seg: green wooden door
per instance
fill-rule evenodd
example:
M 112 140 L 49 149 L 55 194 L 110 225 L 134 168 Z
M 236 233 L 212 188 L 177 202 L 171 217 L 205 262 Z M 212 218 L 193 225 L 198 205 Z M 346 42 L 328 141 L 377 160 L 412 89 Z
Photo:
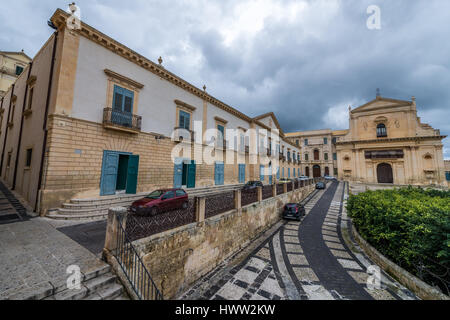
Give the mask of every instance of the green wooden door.
M 128 165 L 127 180 L 126 193 L 129 194 L 136 194 L 137 190 L 138 169 L 139 167 L 139 156 L 137 155 L 130 155 L 129 158 Z
M 187 188 L 195 188 L 196 170 L 196 165 L 194 161 L 192 161 L 188 166 L 188 175 L 187 184 Z

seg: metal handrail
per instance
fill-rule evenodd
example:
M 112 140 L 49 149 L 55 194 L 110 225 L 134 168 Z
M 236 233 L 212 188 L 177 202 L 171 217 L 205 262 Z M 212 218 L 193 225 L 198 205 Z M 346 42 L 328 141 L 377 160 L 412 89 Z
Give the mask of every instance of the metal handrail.
M 163 296 L 154 282 L 150 274 L 129 238 L 123 226 L 121 221 L 119 221 L 119 227 L 117 239 L 117 244 L 114 255 L 132 288 L 140 300 L 163 300 Z M 130 264 L 127 268 L 126 262 L 130 262 L 130 253 L 132 256 L 132 270 L 129 270 Z

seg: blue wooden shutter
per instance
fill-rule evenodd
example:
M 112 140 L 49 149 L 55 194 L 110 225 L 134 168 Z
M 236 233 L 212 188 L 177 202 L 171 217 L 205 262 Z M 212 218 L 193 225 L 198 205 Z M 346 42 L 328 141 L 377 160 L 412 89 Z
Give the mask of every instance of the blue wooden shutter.
M 137 190 L 138 175 L 139 163 L 139 156 L 137 155 L 131 155 L 129 156 L 128 167 L 127 177 L 126 192 L 128 194 L 136 194 Z
M 124 95 L 124 102 L 123 111 L 127 113 L 132 113 L 133 111 L 134 96 L 134 92 L 126 89 L 123 89 Z
M 196 166 L 195 161 L 191 161 L 191 164 L 188 165 L 188 179 L 187 188 L 195 188 L 196 174 Z
M 179 161 L 176 160 L 174 166 L 174 188 L 181 188 L 182 186 L 183 165 L 183 163 Z
M 269 184 L 272 185 L 273 179 L 272 165 L 270 165 L 269 168 Z
M 265 166 L 261 165 L 260 168 L 260 181 L 264 181 L 265 177 L 264 176 L 264 172 Z
M 114 85 L 113 104 L 113 109 L 117 111 L 122 111 L 123 109 L 124 91 L 123 91 L 124 89 L 116 85 Z
M 100 188 L 101 189 L 100 196 L 107 195 L 114 195 L 116 191 L 117 176 L 118 172 L 119 154 L 115 152 L 109 151 L 104 151 L 102 169 Z
M 245 171 L 246 167 L 245 164 L 239 164 L 239 183 L 245 183 Z
M 224 164 L 222 163 L 217 162 L 215 165 L 215 184 L 218 185 L 223 185 L 224 183 Z

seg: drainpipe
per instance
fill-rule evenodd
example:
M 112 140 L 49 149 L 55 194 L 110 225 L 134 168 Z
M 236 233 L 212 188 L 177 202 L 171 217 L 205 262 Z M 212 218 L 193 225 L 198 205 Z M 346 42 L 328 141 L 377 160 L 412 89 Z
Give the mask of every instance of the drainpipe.
M 0 177 L 2 174 L 3 164 L 4 160 L 4 156 L 7 138 L 9 130 L 8 127 L 8 123 L 10 115 L 11 110 L 12 100 L 13 97 L 15 84 L 12 84 L 10 101 L 9 104 L 7 119 L 6 120 L 5 135 L 2 152 L 2 156 L 0 166 Z
M 23 127 L 24 117 L 23 112 L 24 114 L 27 100 L 28 87 L 28 83 L 26 84 L 23 102 L 22 114 L 20 127 L 19 134 L 17 149 L 17 153 L 15 161 L 14 174 L 13 179 L 12 190 L 15 190 L 16 184 L 17 172 L 19 159 L 20 155 L 22 138 Z M 29 80 L 31 73 L 33 62 L 30 62 L 29 67 L 28 75 L 27 76 L 27 80 Z
M 53 48 L 51 66 L 50 71 L 48 88 L 47 92 L 46 105 L 44 117 L 43 126 L 44 135 L 41 156 L 40 169 L 39 174 L 38 185 L 34 209 L 36 213 L 37 212 L 39 201 L 39 197 L 42 181 L 44 161 L 47 141 L 47 132 L 48 134 L 47 125 L 47 120 L 49 108 L 51 94 L 51 90 L 53 81 L 53 77 L 55 61 L 56 50 L 58 35 L 58 31 L 55 31 L 55 35 Z

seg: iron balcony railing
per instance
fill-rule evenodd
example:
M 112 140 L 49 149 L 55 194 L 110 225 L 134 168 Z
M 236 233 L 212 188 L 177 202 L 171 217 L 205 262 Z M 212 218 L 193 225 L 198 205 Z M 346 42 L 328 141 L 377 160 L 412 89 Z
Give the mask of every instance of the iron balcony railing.
M 142 117 L 131 113 L 112 109 L 113 108 L 105 108 L 103 115 L 103 123 L 109 125 L 117 126 L 126 128 L 131 129 L 137 131 L 141 131 Z

